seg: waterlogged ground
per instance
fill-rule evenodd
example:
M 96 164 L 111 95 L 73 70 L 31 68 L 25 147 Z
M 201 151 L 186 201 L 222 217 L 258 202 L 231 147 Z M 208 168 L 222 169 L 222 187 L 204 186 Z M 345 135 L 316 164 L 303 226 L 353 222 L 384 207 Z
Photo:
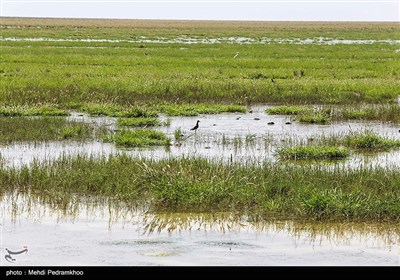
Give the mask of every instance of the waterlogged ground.
M 43 161 L 56 159 L 62 156 L 82 154 L 104 156 L 104 155 L 125 153 L 136 157 L 158 159 L 169 157 L 188 157 L 199 156 L 217 160 L 248 163 L 260 163 L 277 160 L 276 153 L 277 148 L 287 145 L 298 144 L 312 144 L 322 137 L 341 136 L 354 132 L 369 130 L 379 135 L 394 139 L 400 139 L 399 125 L 377 122 L 359 122 L 349 121 L 324 125 L 299 123 L 286 116 L 269 115 L 265 113 L 266 106 L 257 106 L 250 109 L 251 113 L 229 113 L 214 115 L 202 115 L 194 117 L 159 117 L 163 121 L 169 120 L 171 125 L 154 128 L 166 133 L 172 140 L 172 145 L 168 147 L 134 148 L 125 148 L 117 147 L 111 143 L 105 143 L 100 140 L 91 142 L 81 142 L 67 141 L 28 143 L 15 143 L 3 146 L 0 151 L 3 165 L 8 166 L 19 166 L 30 163 L 35 160 Z M 351 156 L 346 160 L 326 162 L 329 166 L 338 165 L 348 168 L 356 168 L 362 166 L 382 166 L 395 167 L 400 166 L 400 150 L 373 153 L 362 153 L 352 152 Z M 116 118 L 102 117 L 90 117 L 84 114 L 74 112 L 68 119 L 106 126 L 111 131 L 117 131 Z M 183 139 L 176 141 L 174 135 L 176 130 L 181 130 Z M 195 132 L 190 130 L 195 124 L 200 119 L 199 129 Z
M 198 37 L 178 36 L 174 38 L 156 37 L 158 38 L 148 38 L 144 36 L 135 37 L 135 36 L 130 40 L 95 39 L 66 39 L 44 38 L 26 38 L 10 37 L 0 38 L 1 41 L 28 42 L 95 42 L 100 43 L 104 42 L 115 43 L 156 43 L 171 44 L 175 43 L 184 44 L 219 44 L 223 43 L 234 44 L 296 44 L 304 45 L 306 44 L 327 45 L 332 45 L 343 44 L 347 45 L 352 44 L 374 44 L 379 43 L 400 44 L 400 40 L 393 40 L 389 39 L 383 40 L 363 39 L 355 40 L 320 37 L 302 39 L 300 38 L 273 38 L 263 37 L 259 38 L 241 37 L 220 37 L 216 38 Z
M 1 199 L 1 265 L 25 266 L 40 265 L 108 265 L 119 266 L 142 265 L 146 266 L 159 265 L 173 266 L 178 265 L 236 266 L 241 265 L 263 266 L 276 265 L 353 265 L 359 266 L 382 265 L 396 266 L 400 264 L 400 230 L 398 226 L 374 223 L 334 223 L 299 223 L 287 221 L 256 223 L 247 222 L 245 218 L 238 219 L 228 214 L 146 214 L 140 211 L 132 212 L 125 209 L 115 209 L 107 205 L 97 205 L 89 203 L 77 207 L 73 210 L 62 212 L 53 210 L 37 201 L 20 197 L 17 199 L 6 196 Z M 28 253 L 11 256 L 16 260 L 11 262 L 5 259 L 6 249 L 15 252 L 28 248 Z
M 3 86 L 0 98 L 6 106 L 46 104 L 51 101 L 61 106 L 91 102 L 125 104 L 131 100 L 164 100 L 174 102 L 178 99 L 182 102 L 205 102 L 240 104 L 267 103 L 330 104 L 389 103 L 398 95 L 396 58 L 400 51 L 396 24 L 318 23 L 311 28 L 311 23 L 249 23 L 221 22 L 203 23 L 144 21 L 104 21 L 13 19 L 8 17 L 2 24 L 1 41 L 4 45 L 4 67 L 1 71 Z M 199 214 L 147 213 L 145 209 L 131 211 L 114 203 L 84 200 L 78 197 L 68 205 L 53 205 L 57 210 L 43 204 L 44 195 L 37 199 L 30 195 L 16 197 L 2 193 L 0 197 L 0 265 L 26 266 L 33 265 L 330 265 L 400 265 L 400 230 L 398 224 L 368 223 L 309 223 L 282 221 L 252 223 L 249 217 L 236 217 L 229 213 Z M 225 162 L 258 163 L 277 161 L 276 152 L 279 147 L 315 143 L 324 137 L 339 136 L 366 130 L 393 139 L 400 139 L 399 124 L 374 122 L 344 122 L 325 125 L 302 124 L 285 116 L 273 116 L 265 113 L 266 106 L 255 106 L 251 113 L 237 114 L 202 115 L 195 117 L 160 117 L 161 121 L 168 121 L 171 125 L 154 128 L 164 132 L 172 139 L 170 147 L 123 148 L 99 140 L 92 141 L 16 142 L 0 145 L 0 166 L 5 167 L 28 165 L 34 161 L 51 161 L 63 156 L 126 154 L 136 157 L 159 159 L 167 157 L 198 156 Z M 351 151 L 350 158 L 338 161 L 293 162 L 293 164 L 316 164 L 329 167 L 362 168 L 379 166 L 400 168 L 400 150 L 369 153 Z M 112 133 L 119 129 L 114 118 L 88 116 L 75 111 L 69 119 L 106 127 Z M 82 92 L 95 92 L 99 94 L 82 99 Z M 198 119 L 201 125 L 195 134 L 191 129 Z M 10 255 L 5 249 L 15 252 L 27 249 L 26 253 Z M 182 131 L 181 140 L 174 140 L 177 129 Z

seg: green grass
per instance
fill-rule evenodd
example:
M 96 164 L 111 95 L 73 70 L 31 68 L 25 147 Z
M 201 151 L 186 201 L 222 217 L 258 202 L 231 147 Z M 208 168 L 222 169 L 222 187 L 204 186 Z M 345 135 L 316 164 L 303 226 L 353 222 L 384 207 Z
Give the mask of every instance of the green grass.
M 167 104 L 211 104 L 246 105 L 260 103 L 300 104 L 327 104 L 392 103 L 400 94 L 400 77 L 398 45 L 385 43 L 374 44 L 345 45 L 245 44 L 197 44 L 185 45 L 177 43 L 77 42 L 28 41 L 24 42 L 2 41 L 2 62 L 0 68 L 0 105 L 8 106 L 53 103 L 61 108 L 68 108 L 71 104 L 82 106 L 93 103 L 120 106 L 137 106 Z M 164 37 L 183 35 L 201 37 L 249 36 L 256 39 L 260 37 L 306 38 L 310 36 L 336 38 L 397 39 L 396 25 L 387 23 L 374 24 L 366 23 L 263 23 L 217 23 L 212 27 L 209 23 L 169 22 L 164 26 L 152 21 L 134 22 L 127 23 L 103 21 L 63 20 L 64 26 L 59 26 L 60 21 L 50 20 L 4 19 L 0 27 L 3 37 L 27 37 L 32 38 L 45 37 L 75 39 L 99 38 L 128 39 L 143 36 L 154 38 L 155 34 L 162 33 Z M 293 76 L 294 71 L 304 70 L 304 75 Z M 204 113 L 185 110 L 185 114 L 199 114 Z M 236 52 L 241 53 L 237 59 L 232 58 Z M 123 117 L 114 112 L 114 116 Z
M 262 165 L 226 164 L 199 159 L 167 159 L 159 161 L 138 159 L 125 156 L 112 156 L 105 158 L 78 156 L 64 158 L 52 163 L 35 162 L 28 168 L 0 168 L 0 192 L 5 193 L 17 190 L 39 196 L 42 200 L 61 207 L 68 204 L 78 194 L 86 196 L 104 197 L 115 202 L 124 202 L 130 205 L 141 205 L 144 201 L 151 211 L 207 212 L 212 213 L 219 211 L 245 214 L 251 217 L 303 219 L 339 220 L 346 221 L 353 220 L 400 221 L 400 173 L 399 169 L 381 168 L 367 169 L 363 168 L 355 169 L 334 168 L 330 170 L 317 166 L 266 163 Z
M 359 108 L 345 108 L 339 111 L 340 116 L 339 117 L 343 119 L 356 120 L 367 120 L 369 121 L 374 120 L 379 121 L 399 123 L 400 121 L 400 105 L 392 105 L 390 106 L 370 106 L 363 108 L 357 109 Z
M 400 140 L 395 140 L 384 137 L 379 136 L 368 130 L 360 132 L 354 132 L 344 138 L 344 145 L 357 149 L 374 151 L 372 150 L 386 150 L 394 148 L 400 148 Z
M 297 112 L 296 120 L 305 122 L 324 123 L 340 119 L 399 121 L 398 106 L 393 104 L 400 94 L 399 44 L 301 45 L 272 42 L 268 44 L 199 44 L 126 42 L 144 36 L 151 39 L 161 36 L 171 39 L 184 35 L 192 38 L 247 37 L 257 40 L 263 37 L 291 39 L 322 37 L 348 39 L 399 40 L 398 24 L 394 23 L 308 23 L 216 22 L 34 19 L 2 18 L 0 27 L 3 38 L 115 39 L 123 41 L 107 42 L 60 41 L 1 41 L 0 88 L 0 115 L 14 118 L 0 118 L 0 142 L 54 140 L 96 138 L 96 128 L 58 118 L 23 118 L 17 116 L 49 116 L 68 115 L 70 109 L 86 112 L 90 115 L 124 118 L 156 118 L 158 114 L 191 116 L 227 112 L 246 112 L 246 106 L 262 103 L 287 105 L 330 104 L 358 105 L 357 109 L 317 109 L 311 112 Z M 144 202 L 154 211 L 214 212 L 223 211 L 263 217 L 274 217 L 345 220 L 385 220 L 398 222 L 400 218 L 400 170 L 391 168 L 355 169 L 313 167 L 281 162 L 260 164 L 225 164 L 199 159 L 170 159 L 158 161 L 115 156 L 100 158 L 64 157 L 53 163 L 36 162 L 25 168 L 0 168 L 0 192 L 29 192 L 52 204 L 62 208 L 78 195 L 96 196 L 133 204 Z M 110 138 L 118 145 L 128 147 L 171 144 L 164 133 L 145 129 L 119 131 Z M 395 148 L 399 141 L 361 134 L 335 139 L 337 144 L 364 150 Z M 338 154 L 338 148 L 311 150 L 294 151 L 298 155 L 331 157 Z M 244 139 L 237 137 L 232 140 L 232 145 L 237 148 L 245 144 L 253 145 L 256 139 L 251 134 Z M 373 106 L 361 107 L 367 104 L 379 104 L 381 109 L 372 111 Z M 281 113 L 292 113 L 287 106 Z
M 238 105 L 210 104 L 198 103 L 200 104 L 153 104 L 145 109 L 134 106 L 128 106 L 106 103 L 89 103 L 84 105 L 72 106 L 69 103 L 69 106 L 85 112 L 92 116 L 108 116 L 113 117 L 136 118 L 152 118 L 157 117 L 159 113 L 163 113 L 169 116 L 196 116 L 200 114 L 216 114 L 226 112 L 246 112 L 246 107 Z
M 156 131 L 148 129 L 139 129 L 135 130 L 126 130 L 118 131 L 114 136 L 114 142 L 118 145 L 128 147 L 132 147 L 155 146 L 169 146 L 171 140 L 162 132 Z
M 159 126 L 163 124 L 156 118 L 146 118 L 140 117 L 138 118 L 118 118 L 117 123 L 118 126 L 127 126 L 136 127 Z
M 229 21 L 196 21 L 152 20 L 116 20 L 92 19 L 88 20 L 76 19 L 14 18 L 3 17 L 1 23 L 2 37 L 32 37 L 82 39 L 90 38 L 97 39 L 115 39 L 130 40 L 144 36 L 151 39 L 159 37 L 168 38 L 185 35 L 197 38 L 234 37 L 241 36 L 245 37 L 296 38 L 310 38 L 324 36 L 331 38 L 366 39 L 400 39 L 398 32 L 398 24 L 394 22 L 342 22 L 251 22 Z M 148 48 L 148 44 L 141 44 L 137 47 Z M 299 67 L 295 67 L 292 69 L 302 69 Z M 33 28 L 38 26 L 42 28 Z
M 175 141 L 179 142 L 180 141 L 183 139 L 183 134 L 181 129 L 179 128 L 180 129 L 176 129 L 174 132 L 174 137 Z
M 323 109 L 306 106 L 287 106 L 287 105 L 271 107 L 266 109 L 266 113 L 273 115 L 299 115 L 298 119 L 304 120 L 306 122 L 323 123 L 333 121 L 354 120 L 377 121 L 399 123 L 400 121 L 400 106 L 396 104 L 380 104 L 382 105 L 375 104 L 371 105 L 361 104 L 362 105 L 346 106 L 333 106 Z
M 2 106 L 4 107 L 0 107 L 0 116 L 6 117 L 23 116 L 69 116 L 70 114 L 68 111 L 61 109 L 49 106 L 37 106 L 29 107 L 25 106 L 23 107 L 17 106 L 9 107 L 11 106 L 6 107 Z
M 68 139 L 76 140 L 95 139 L 102 137 L 107 133 L 104 128 L 96 127 L 85 123 L 73 121 L 68 121 L 64 118 L 58 117 L 0 117 L 0 143 L 5 143 L 25 141 L 54 141 Z
M 332 120 L 331 116 L 327 112 L 320 110 L 316 110 L 314 111 L 304 112 L 296 117 L 296 120 L 302 123 L 321 124 L 327 124 L 331 122 Z
M 232 112 L 232 113 L 236 112 L 245 113 L 247 110 L 245 106 L 235 105 L 208 104 L 203 104 L 180 104 L 160 105 L 158 110 L 170 116 L 197 116 L 200 114 L 217 114 L 227 112 Z
M 288 106 L 282 105 L 284 106 L 277 106 L 266 109 L 266 111 L 268 114 L 275 115 L 298 115 L 304 113 L 305 113 L 310 110 L 309 108 L 300 106 Z
M 135 118 L 146 118 L 157 117 L 158 115 L 156 112 L 136 107 L 119 105 L 106 103 L 89 103 L 82 106 L 76 106 L 81 110 L 87 113 L 91 116 L 105 116 L 114 117 Z
M 340 159 L 348 157 L 350 154 L 349 150 L 343 147 L 325 146 L 297 146 L 295 147 L 288 147 L 280 148 L 277 153 L 280 159 L 288 160 L 287 159 L 293 160 L 314 159 Z

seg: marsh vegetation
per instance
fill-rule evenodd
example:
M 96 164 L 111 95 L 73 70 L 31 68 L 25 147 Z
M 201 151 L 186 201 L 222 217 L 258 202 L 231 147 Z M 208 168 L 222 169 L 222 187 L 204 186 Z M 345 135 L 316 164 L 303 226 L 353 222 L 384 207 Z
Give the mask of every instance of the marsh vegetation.
M 273 150 L 279 159 L 275 161 L 262 160 L 256 163 L 234 161 L 234 152 L 229 151 L 230 160 L 182 156 L 159 159 L 132 157 L 123 153 L 106 157 L 79 156 L 65 156 L 53 161 L 35 162 L 22 167 L 6 166 L 0 161 L 0 193 L 25 192 L 34 194 L 50 204 L 65 206 L 76 196 L 94 196 L 132 205 L 147 204 L 151 211 L 213 212 L 221 211 L 261 218 L 278 217 L 289 219 L 370 220 L 400 221 L 400 175 L 398 169 L 387 166 L 348 168 L 337 165 L 327 169 L 322 161 L 348 158 L 354 153 L 393 151 L 400 147 L 398 135 L 393 133 L 389 137 L 372 131 L 348 131 L 344 133 L 298 138 L 284 134 L 291 129 L 281 129 L 283 135 L 260 134 L 257 128 L 270 125 L 270 132 L 282 126 L 295 128 L 298 133 L 312 123 L 318 128 L 349 121 L 380 121 L 394 131 L 400 121 L 399 44 L 398 25 L 388 23 L 232 23 L 133 21 L 98 21 L 2 18 L 1 28 L 2 58 L 0 69 L 0 142 L 4 145 L 26 142 L 55 141 L 93 141 L 114 143 L 119 150 L 148 149 L 160 146 L 178 149 L 186 144 L 196 156 L 198 142 L 210 151 L 213 144 L 228 150 L 251 149 L 262 152 Z M 216 136 L 202 132 L 212 127 L 227 126 L 225 132 L 234 129 L 233 123 L 202 122 L 195 133 L 174 122 L 177 116 L 183 116 L 194 125 L 195 119 L 221 113 L 230 114 L 238 124 L 247 117 L 262 124 L 245 134 Z M 91 117 L 112 117 L 116 125 L 100 125 L 67 119 L 73 112 Z M 254 113 L 252 108 L 259 104 L 273 104 L 262 115 Z M 267 120 L 273 115 L 281 115 L 284 119 Z

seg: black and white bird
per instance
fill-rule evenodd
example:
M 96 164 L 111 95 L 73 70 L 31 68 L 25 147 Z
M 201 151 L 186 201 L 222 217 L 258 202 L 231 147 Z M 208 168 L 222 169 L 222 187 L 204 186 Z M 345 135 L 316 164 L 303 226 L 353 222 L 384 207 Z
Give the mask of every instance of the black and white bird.
M 192 130 L 196 131 L 199 127 L 199 122 L 200 122 L 198 119 L 196 124 L 193 128 L 189 129 Z

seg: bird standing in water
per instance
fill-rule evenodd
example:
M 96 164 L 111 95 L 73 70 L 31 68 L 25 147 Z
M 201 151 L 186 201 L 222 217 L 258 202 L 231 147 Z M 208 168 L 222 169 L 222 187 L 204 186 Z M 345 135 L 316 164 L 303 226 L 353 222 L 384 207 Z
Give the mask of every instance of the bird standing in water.
M 193 128 L 189 129 L 192 130 L 196 131 L 199 127 L 199 122 L 200 122 L 198 119 L 196 124 Z

